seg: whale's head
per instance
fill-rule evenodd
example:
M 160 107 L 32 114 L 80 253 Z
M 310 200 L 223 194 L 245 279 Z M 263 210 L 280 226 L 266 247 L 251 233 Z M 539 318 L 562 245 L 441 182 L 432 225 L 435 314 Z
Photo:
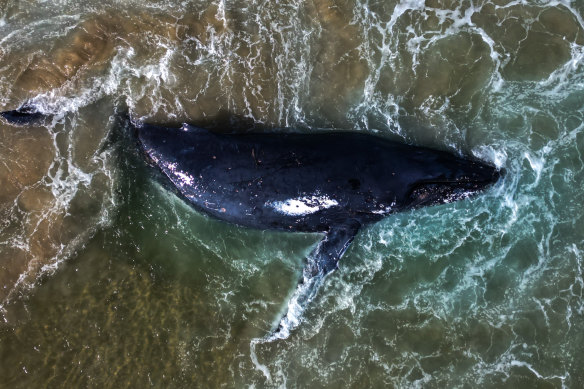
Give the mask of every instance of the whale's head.
M 424 154 L 413 162 L 414 167 L 410 172 L 410 177 L 405 201 L 409 208 L 415 208 L 448 203 L 474 196 L 497 182 L 504 173 L 504 171 L 484 162 L 473 159 L 464 158 L 441 152 L 432 152 Z

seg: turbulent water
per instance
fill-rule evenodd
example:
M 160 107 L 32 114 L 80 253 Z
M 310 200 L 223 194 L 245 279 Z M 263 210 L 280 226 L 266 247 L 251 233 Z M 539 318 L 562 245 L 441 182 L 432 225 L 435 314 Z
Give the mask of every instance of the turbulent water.
M 584 4 L 581 0 L 399 0 L 227 1 L 1 0 L 0 5 L 0 110 L 14 109 L 26 102 L 51 115 L 50 121 L 33 126 L 0 125 L 0 387 L 425 387 L 584 387 Z M 320 238 L 316 235 L 256 231 L 229 225 L 198 214 L 163 186 L 126 139 L 115 112 L 128 112 L 135 118 L 157 123 L 193 123 L 221 129 L 344 129 L 376 133 L 394 139 L 476 156 L 506 169 L 505 178 L 486 193 L 471 200 L 394 215 L 362 231 L 304 313 L 303 320 L 287 339 L 265 340 L 281 316 L 302 269 L 303 259 Z

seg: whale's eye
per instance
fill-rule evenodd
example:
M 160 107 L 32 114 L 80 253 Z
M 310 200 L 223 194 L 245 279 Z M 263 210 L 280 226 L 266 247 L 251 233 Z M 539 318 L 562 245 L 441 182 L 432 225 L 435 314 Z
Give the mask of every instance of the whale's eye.
M 352 189 L 355 190 L 356 190 L 360 189 L 361 185 L 360 180 L 355 178 L 352 178 L 348 180 L 349 184 L 350 184 Z
M 409 195 L 410 201 L 411 201 L 410 206 L 415 207 L 425 206 L 448 203 L 466 198 L 472 195 L 483 188 L 482 187 L 472 182 L 453 182 L 435 182 L 419 183 L 412 188 Z

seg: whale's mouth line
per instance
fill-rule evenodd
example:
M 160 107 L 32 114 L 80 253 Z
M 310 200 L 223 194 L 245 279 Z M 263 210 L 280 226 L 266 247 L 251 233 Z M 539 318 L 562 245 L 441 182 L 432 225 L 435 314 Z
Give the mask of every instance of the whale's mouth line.
M 491 177 L 482 179 L 438 179 L 422 180 L 416 183 L 416 187 L 427 185 L 438 184 L 459 184 L 463 185 L 468 184 L 487 185 L 494 184 L 498 179 L 504 175 L 504 173 L 498 170 L 495 170 Z
M 412 186 L 411 191 L 412 192 L 416 190 L 426 188 L 430 189 L 431 188 L 445 190 L 471 189 L 480 190 L 485 189 L 489 186 L 494 184 L 497 181 L 495 180 L 484 179 L 486 180 L 434 180 L 422 181 L 418 182 Z
M 493 170 L 490 176 L 478 179 L 469 178 L 451 179 L 431 179 L 418 181 L 413 185 L 409 191 L 408 197 L 412 200 L 409 207 L 416 208 L 426 205 L 431 205 L 449 203 L 471 197 L 484 190 L 490 186 L 495 184 L 504 173 L 498 170 Z

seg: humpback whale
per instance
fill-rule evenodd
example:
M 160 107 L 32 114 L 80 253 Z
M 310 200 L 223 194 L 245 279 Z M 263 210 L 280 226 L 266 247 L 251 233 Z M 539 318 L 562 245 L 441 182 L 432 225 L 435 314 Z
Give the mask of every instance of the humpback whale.
M 195 208 L 221 220 L 251 228 L 324 233 L 324 237 L 308 256 L 301 280 L 273 337 L 284 338 L 298 325 L 303 310 L 312 299 L 325 276 L 338 267 L 339 261 L 361 228 L 393 213 L 421 207 L 447 203 L 469 197 L 483 190 L 498 180 L 500 172 L 496 167 L 472 158 L 466 158 L 443 151 L 393 142 L 380 137 L 358 132 L 285 133 L 266 133 L 222 134 L 185 124 L 180 129 L 132 122 L 139 146 L 150 163 L 158 168 L 184 198 Z
M 179 128 L 154 125 L 128 120 L 144 158 L 162 172 L 162 177 L 174 187 L 177 193 L 196 209 L 218 219 L 249 228 L 323 233 L 323 238 L 308 256 L 298 286 L 289 302 L 287 311 L 269 339 L 286 338 L 299 323 L 304 309 L 314 297 L 325 276 L 337 268 L 339 261 L 361 228 L 394 213 L 422 207 L 448 203 L 470 197 L 484 190 L 499 179 L 501 172 L 494 166 L 474 158 L 467 158 L 443 151 L 394 142 L 384 138 L 364 133 L 335 131 L 310 133 L 218 133 L 187 124 Z M 0 113 L 5 120 L 16 125 L 29 125 L 41 122 L 46 118 L 32 107 L 25 106 L 20 109 Z

